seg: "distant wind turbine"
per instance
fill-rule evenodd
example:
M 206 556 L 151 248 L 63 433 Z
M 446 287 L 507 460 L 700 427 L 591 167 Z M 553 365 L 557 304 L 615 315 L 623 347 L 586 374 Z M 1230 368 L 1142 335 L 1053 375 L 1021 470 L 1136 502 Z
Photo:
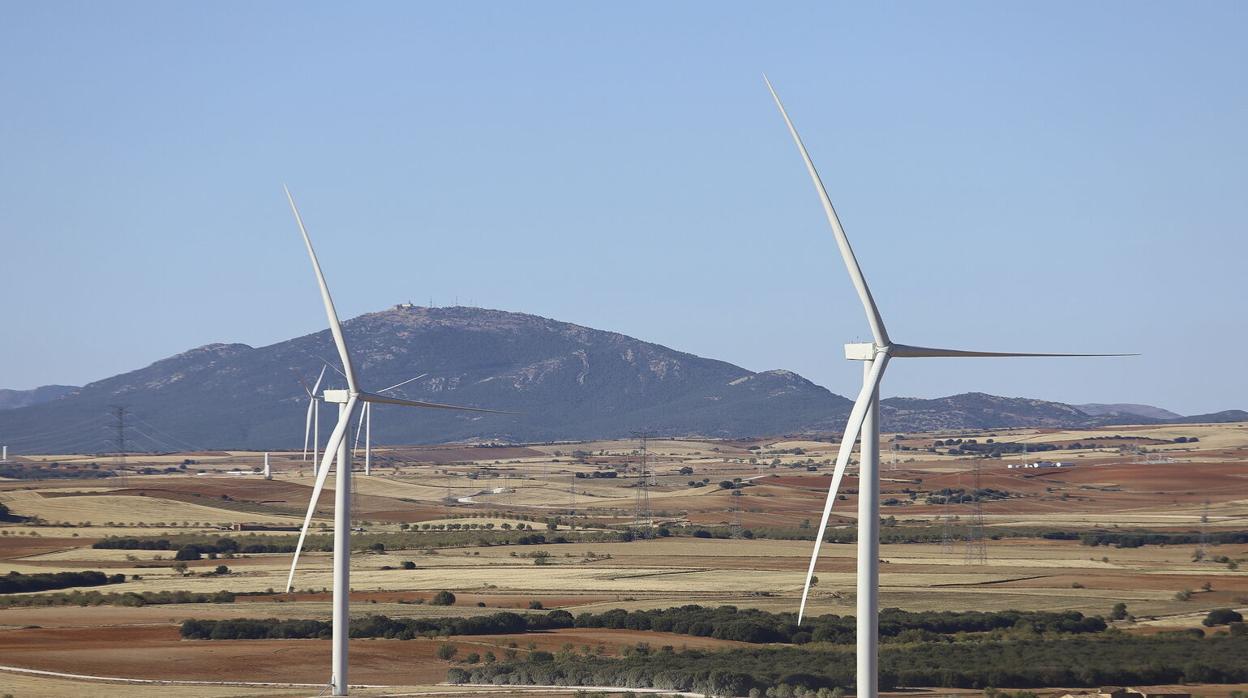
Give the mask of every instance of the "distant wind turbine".
M 351 463 L 345 437 L 353 411 L 359 403 L 381 403 L 426 408 L 487 413 L 500 413 L 494 410 L 398 399 L 364 391 L 359 388 L 351 359 L 331 296 L 315 252 L 290 191 L 284 187 L 287 198 L 313 267 L 330 328 L 342 365 L 342 373 L 348 384 L 347 390 L 324 390 L 324 401 L 338 404 L 338 419 L 326 445 L 318 470 L 309 505 L 293 557 L 286 589 L 290 593 L 300 553 L 331 465 L 337 456 L 336 472 L 333 571 L 332 661 L 331 680 L 332 696 L 348 695 L 348 646 L 349 632 Z
M 879 495 L 879 386 L 888 362 L 893 358 L 1018 357 L 1055 357 L 1128 356 L 1132 354 L 1067 354 L 975 351 L 921 347 L 895 343 L 890 340 L 880 313 L 825 188 L 803 143 L 771 83 L 763 77 L 800 153 L 819 198 L 843 260 L 866 314 L 873 342 L 845 344 L 846 359 L 863 361 L 863 384 L 847 420 L 804 585 L 798 620 L 803 617 L 819 552 L 837 493 L 856 439 L 861 435 L 858 507 L 856 632 L 857 638 L 857 697 L 878 695 Z
M 309 441 L 311 442 L 313 451 L 313 462 L 318 461 L 319 435 L 319 399 L 317 395 L 325 374 L 326 366 L 323 366 L 314 385 L 310 388 L 296 371 L 296 376 L 308 397 L 308 403 L 305 421 L 305 432 L 303 454 L 302 460 L 306 461 L 308 457 Z
M 352 454 L 353 458 L 358 455 L 360 437 L 363 430 L 365 440 L 365 453 L 364 472 L 366 476 L 371 475 L 371 403 L 366 402 L 361 409 Z M 378 394 L 384 394 L 428 375 L 428 372 L 419 375 L 378 391 Z

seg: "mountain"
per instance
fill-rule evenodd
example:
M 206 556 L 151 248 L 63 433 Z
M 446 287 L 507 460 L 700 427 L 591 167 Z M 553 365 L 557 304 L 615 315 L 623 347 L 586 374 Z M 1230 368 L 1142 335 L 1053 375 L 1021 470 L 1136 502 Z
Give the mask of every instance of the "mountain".
M 427 308 L 406 305 L 348 320 L 343 327 L 362 384 L 376 390 L 425 372 L 429 375 L 396 391 L 398 397 L 515 411 L 517 415 L 488 415 L 374 406 L 373 437 L 379 443 L 423 443 L 461 440 L 538 441 L 622 437 L 643 428 L 667 435 L 734 436 L 808 431 L 835 431 L 851 402 L 787 370 L 756 372 L 621 335 L 530 315 L 467 307 Z M 295 373 L 312 382 L 324 359 L 337 359 L 329 330 L 259 348 L 238 344 L 211 344 L 165 359 L 141 369 L 95 382 L 58 401 L 0 412 L 0 429 L 15 452 L 110 451 L 117 428 L 109 406 L 127 405 L 126 433 L 131 448 L 165 450 L 220 448 L 293 448 L 302 444 L 306 396 Z M 333 409 L 322 409 L 322 437 L 333 427 Z M 345 387 L 332 370 L 326 374 L 326 387 Z
M 1144 417 L 1150 419 L 1167 420 L 1182 419 L 1182 415 L 1155 406 L 1129 403 L 1090 403 L 1073 406 L 1087 414 L 1096 417 L 1104 416 L 1113 417 Z
M 1248 421 L 1248 411 L 1234 409 L 1211 413 L 1174 418 L 1166 421 L 1168 423 L 1184 424 L 1203 423 L 1227 423 Z
M 881 418 L 886 430 L 899 429 L 905 431 L 927 431 L 947 429 L 967 429 L 1025 427 L 1058 427 L 1087 424 L 1091 416 L 1068 404 L 1024 398 L 1008 398 L 974 392 L 940 398 L 928 399 L 896 397 L 881 400 Z
M 14 409 L 42 403 L 62 398 L 79 389 L 75 386 L 55 385 L 46 385 L 27 390 L 0 389 L 0 410 Z
M 422 374 L 428 374 L 394 392 L 397 397 L 507 410 L 515 415 L 485 415 L 375 405 L 373 437 L 380 444 L 474 441 L 527 442 L 625 437 L 641 429 L 667 436 L 735 437 L 795 434 L 839 435 L 852 403 L 792 372 L 781 370 L 758 372 L 618 334 L 526 314 L 466 307 L 426 308 L 406 304 L 346 321 L 344 329 L 363 387 L 376 390 Z M 0 412 L 0 437 L 12 453 L 113 452 L 119 432 L 126 437 L 127 450 L 285 449 L 301 447 L 307 398 L 297 376 L 311 382 L 327 360 L 338 362 L 329 330 L 257 348 L 242 344 L 210 344 L 64 393 L 58 398 Z M 967 393 L 935 399 L 889 398 L 881 401 L 883 428 L 888 431 L 1095 426 L 1110 424 L 1248 420 L 1244 411 L 1165 419 L 1111 410 L 1096 414 L 1058 402 Z M 322 409 L 321 436 L 329 434 L 337 415 Z M 325 388 L 345 387 L 335 371 L 328 371 Z

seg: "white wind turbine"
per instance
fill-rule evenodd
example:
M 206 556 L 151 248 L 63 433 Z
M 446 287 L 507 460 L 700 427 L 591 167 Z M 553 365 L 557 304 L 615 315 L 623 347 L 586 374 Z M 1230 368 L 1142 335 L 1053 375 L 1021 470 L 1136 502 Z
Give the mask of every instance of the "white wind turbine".
M 324 390 L 324 401 L 338 404 L 338 420 L 327 442 L 318 470 L 309 505 L 293 557 L 286 590 L 290 593 L 300 553 L 314 514 L 318 500 L 336 455 L 336 467 L 333 574 L 332 666 L 331 679 L 332 696 L 348 695 L 348 655 L 349 623 L 351 465 L 346 436 L 352 413 L 358 404 L 383 403 L 425 408 L 490 413 L 499 411 L 393 398 L 364 391 L 359 388 L 338 317 L 317 257 L 301 217 L 289 190 L 283 187 L 313 266 L 329 325 L 343 368 L 342 373 L 348 385 L 346 390 Z
M 352 453 L 353 458 L 358 455 L 360 437 L 363 430 L 365 440 L 365 450 L 364 475 L 371 475 L 371 403 L 366 403 L 361 407 Z M 378 394 L 384 394 L 428 375 L 428 372 L 419 375 L 378 391 Z
M 1127 356 L 1131 354 L 1069 354 L 972 351 L 911 346 L 892 342 L 833 206 L 810 157 L 774 88 L 764 76 L 768 88 L 802 157 L 823 207 L 844 263 L 866 313 L 873 342 L 845 344 L 846 359 L 863 361 L 864 375 L 863 384 L 847 420 L 804 585 L 798 620 L 804 616 L 810 585 L 833 505 L 856 439 L 861 435 L 858 506 L 856 639 L 857 643 L 856 696 L 865 697 L 878 695 L 879 498 L 879 387 L 886 365 L 894 358 L 940 357 L 1062 357 Z
M 306 461 L 308 457 L 309 443 L 311 443 L 313 452 L 313 462 L 318 461 L 319 435 L 319 401 L 317 394 L 324 377 L 326 366 L 323 366 L 314 385 L 310 387 L 304 382 L 302 377 L 296 372 L 296 376 L 308 397 L 308 402 L 305 421 L 305 432 L 303 454 L 302 460 Z

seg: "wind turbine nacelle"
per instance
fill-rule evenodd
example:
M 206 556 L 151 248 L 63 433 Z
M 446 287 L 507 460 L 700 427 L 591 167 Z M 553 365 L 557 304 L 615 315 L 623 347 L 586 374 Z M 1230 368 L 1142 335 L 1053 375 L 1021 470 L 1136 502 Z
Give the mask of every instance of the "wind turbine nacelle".
M 870 361 L 875 358 L 876 346 L 872 343 L 868 342 L 866 343 L 848 343 L 844 345 L 845 357 L 847 360 Z
M 350 394 L 349 390 L 336 389 L 332 390 L 328 389 L 323 392 L 323 398 L 325 402 L 332 403 L 345 403 L 349 400 Z

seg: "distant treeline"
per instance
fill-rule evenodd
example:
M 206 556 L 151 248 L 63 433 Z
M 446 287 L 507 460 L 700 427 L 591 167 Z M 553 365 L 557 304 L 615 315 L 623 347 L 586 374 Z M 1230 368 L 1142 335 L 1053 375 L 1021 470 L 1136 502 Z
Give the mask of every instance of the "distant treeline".
M 605 542 L 625 541 L 628 532 L 606 531 L 566 531 L 538 533 L 518 530 L 488 530 L 462 531 L 362 533 L 352 535 L 352 551 L 376 551 L 468 546 L 526 545 Z M 251 535 L 225 536 L 188 534 L 154 537 L 109 537 L 95 543 L 92 547 L 104 549 L 177 551 L 193 547 L 204 555 L 279 553 L 293 553 L 296 541 L 295 536 Z M 304 550 L 328 552 L 333 550 L 333 536 L 326 534 L 310 534 L 305 541 Z
M 830 614 L 808 619 L 799 626 L 793 613 L 776 613 L 726 606 L 711 608 L 694 605 L 658 610 L 626 611 L 618 608 L 599 614 L 585 613 L 575 616 L 575 626 L 580 627 L 659 631 L 754 643 L 803 643 L 810 642 L 853 643 L 855 636 L 855 617 Z M 912 612 L 891 608 L 880 611 L 879 631 L 882 638 L 927 639 L 931 636 L 1024 627 L 1035 632 L 1085 633 L 1105 630 L 1107 626 L 1101 618 L 1083 616 L 1080 612 L 1007 611 L 995 612 Z
M 296 542 L 289 537 L 256 537 L 250 541 L 227 537 L 212 537 L 189 535 L 168 538 L 134 537 L 109 537 L 93 544 L 93 548 L 102 549 L 174 551 L 189 550 L 196 550 L 203 554 L 276 553 L 292 553 Z M 305 549 L 318 550 L 317 545 L 325 542 L 312 539 L 323 538 L 330 539 L 328 550 L 332 550 L 332 539 L 328 536 L 310 536 Z
M 1112 546 L 1120 548 L 1133 548 L 1149 545 L 1157 545 L 1196 544 L 1201 542 L 1202 534 L 1198 532 L 1139 532 L 1098 530 L 1080 533 L 1078 537 L 1083 545 L 1096 546 Z M 1248 543 L 1248 531 L 1211 531 L 1204 534 L 1204 540 L 1209 544 L 1239 544 Z
M 952 643 L 917 643 L 885 645 L 880 651 L 880 689 L 920 686 L 979 689 L 1065 686 L 1142 685 L 1186 683 L 1236 683 L 1248 681 L 1248 637 L 1218 636 L 1204 639 L 1185 632 L 1143 637 L 1112 633 L 1095 637 L 998 638 Z M 618 659 L 568 653 L 533 652 L 521 659 L 449 670 L 448 682 L 510 685 L 604 685 L 698 692 L 723 696 L 761 695 L 784 698 L 819 689 L 851 688 L 854 680 L 855 660 L 852 649 L 814 649 L 793 647 L 674 652 L 669 646 L 657 651 L 641 644 L 628 656 Z
M 380 638 L 408 640 L 423 637 L 459 635 L 510 634 L 573 627 L 573 616 L 566 611 L 557 610 L 544 614 L 522 614 L 503 612 L 482 616 L 454 618 L 393 618 L 377 615 L 351 619 L 349 633 L 352 638 Z M 332 630 L 331 622 L 313 620 L 236 619 L 232 620 L 186 620 L 181 627 L 182 638 L 208 640 L 259 639 L 310 639 L 330 637 Z
M 182 591 L 138 592 L 107 592 L 74 590 L 70 592 L 6 597 L 0 599 L 0 607 L 88 606 L 111 605 L 133 607 L 151 605 L 193 603 L 233 603 L 237 595 L 227 591 L 204 593 Z
M 600 614 L 584 613 L 575 616 L 561 609 L 544 614 L 519 614 L 511 612 L 464 618 L 393 618 L 377 615 L 351 620 L 351 637 L 406 639 L 437 636 L 522 633 L 572 627 L 647 630 L 754 643 L 805 643 L 810 642 L 853 643 L 855 635 L 855 619 L 851 616 L 823 615 L 797 625 L 795 613 L 776 613 L 725 606 L 714 608 L 691 605 L 659 610 L 626 611 L 618 608 Z M 1031 633 L 1091 633 L 1107 629 L 1104 620 L 1074 612 L 1041 612 L 1019 611 L 985 612 L 911 612 L 886 608 L 880 615 L 880 636 L 901 641 L 929 640 L 938 636 L 1016 628 Z M 240 639 L 317 638 L 329 633 L 330 623 L 322 621 L 239 620 L 188 620 L 182 624 L 182 636 L 189 639 Z
M 81 571 L 79 572 L 68 572 L 25 574 L 14 572 L 0 577 L 0 594 L 7 594 L 42 591 L 83 586 L 98 586 L 124 582 L 126 577 L 122 574 L 107 575 L 98 571 Z
M 98 464 L 93 463 L 86 467 L 77 465 L 62 467 L 54 463 L 51 468 L 40 464 L 10 464 L 0 465 L 0 477 L 11 479 L 33 480 L 58 479 L 94 479 L 114 477 L 116 473 L 109 470 L 100 470 Z

